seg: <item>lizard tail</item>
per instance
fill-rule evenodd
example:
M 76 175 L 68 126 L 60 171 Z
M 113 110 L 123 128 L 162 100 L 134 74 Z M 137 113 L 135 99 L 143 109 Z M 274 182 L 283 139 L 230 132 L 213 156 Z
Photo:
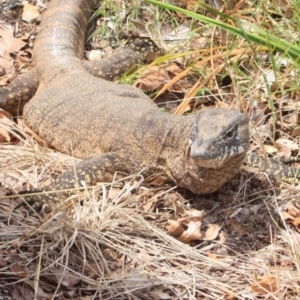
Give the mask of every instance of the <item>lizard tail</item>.
M 250 153 L 252 152 L 246 154 L 245 160 L 246 164 L 250 167 L 256 168 L 262 171 L 274 176 L 280 180 L 287 183 L 294 184 L 298 182 L 300 178 L 300 169 L 288 166 L 283 163 L 282 162 L 272 158 L 268 159 L 261 157 L 254 153 Z M 283 161 L 287 163 L 292 162 L 299 161 L 299 159 L 289 158 Z

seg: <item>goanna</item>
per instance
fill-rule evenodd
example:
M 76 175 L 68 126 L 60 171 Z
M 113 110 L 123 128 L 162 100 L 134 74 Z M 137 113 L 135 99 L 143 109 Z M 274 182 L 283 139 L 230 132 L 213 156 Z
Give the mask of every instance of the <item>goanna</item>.
M 70 154 L 83 159 L 75 168 L 62 173 L 52 185 L 43 189 L 44 193 L 32 196 L 26 196 L 26 201 L 35 209 L 39 211 L 43 205 L 64 199 L 70 193 L 58 193 L 63 189 L 70 189 L 85 185 L 94 185 L 99 182 L 110 182 L 117 171 L 128 173 L 139 173 L 142 169 L 145 176 L 156 175 L 181 187 L 186 188 L 197 194 L 214 192 L 238 172 L 246 154 L 249 144 L 249 121 L 245 115 L 235 111 L 218 108 L 200 110 L 197 114 L 186 116 L 171 115 L 160 111 L 154 103 L 142 91 L 127 85 L 122 85 L 94 77 L 98 70 L 82 62 L 85 33 L 90 10 L 95 7 L 98 1 L 94 0 L 53 0 L 43 19 L 33 52 L 36 67 L 32 73 L 35 80 L 25 82 L 38 88 L 35 94 L 25 106 L 23 116 L 27 125 L 53 147 L 64 153 Z M 130 55 L 135 56 L 134 51 L 123 48 L 115 55 L 121 62 L 130 60 Z M 112 60 L 112 71 L 99 77 L 110 78 L 121 73 Z M 119 63 L 120 69 L 125 63 Z M 53 194 L 46 191 L 58 191 Z

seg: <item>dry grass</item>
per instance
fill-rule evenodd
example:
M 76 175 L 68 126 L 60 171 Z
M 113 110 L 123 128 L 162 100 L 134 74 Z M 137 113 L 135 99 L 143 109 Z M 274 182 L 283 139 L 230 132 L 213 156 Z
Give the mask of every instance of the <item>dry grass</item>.
M 141 203 L 147 203 L 153 196 L 152 190 L 141 184 L 141 175 L 126 177 L 125 183 L 115 182 L 110 185 L 102 185 L 80 193 L 79 197 L 73 196 L 60 207 L 43 219 L 31 215 L 24 219 L 24 210 L 12 211 L 18 200 L 5 196 L 1 197 L 0 223 L 2 228 L 0 242 L 1 264 L 0 291 L 1 295 L 10 294 L 15 299 L 20 297 L 32 299 L 46 297 L 63 299 L 63 295 L 68 297 L 89 295 L 90 299 L 259 299 L 296 299 L 296 295 L 300 293 L 299 252 L 300 235 L 278 218 L 286 202 L 298 195 L 285 189 L 279 196 L 271 195 L 264 195 L 264 205 L 260 205 L 256 214 L 262 212 L 262 207 L 267 207 L 269 216 L 275 219 L 264 230 L 270 238 L 268 245 L 256 251 L 249 251 L 235 246 L 248 241 L 257 242 L 260 238 L 254 223 L 249 229 L 247 237 L 238 235 L 234 230 L 227 230 L 228 237 L 227 242 L 218 241 L 198 242 L 191 245 L 181 243 L 175 238 L 168 235 L 165 229 L 166 221 L 172 214 L 172 207 L 166 203 L 150 213 L 141 209 Z M 54 173 L 59 173 L 65 168 L 74 164 L 73 158 L 39 146 L 32 138 L 23 133 L 24 138 L 16 145 L 1 144 L 0 169 L 2 187 L 19 190 L 25 181 L 33 185 L 41 182 L 40 173 L 46 179 Z M 1 126 L 19 137 L 22 135 L 10 121 L 1 119 Z M 241 207 L 244 211 L 255 208 L 254 203 L 243 202 L 231 207 L 235 211 Z M 224 207 L 217 212 L 219 216 L 228 209 Z M 262 288 L 254 283 L 260 281 Z M 278 219 L 281 223 L 277 228 Z

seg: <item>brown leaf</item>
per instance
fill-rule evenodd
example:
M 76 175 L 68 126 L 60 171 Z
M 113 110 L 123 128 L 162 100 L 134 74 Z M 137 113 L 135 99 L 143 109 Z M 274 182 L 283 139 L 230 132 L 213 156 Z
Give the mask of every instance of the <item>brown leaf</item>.
M 199 221 L 191 221 L 188 226 L 188 229 L 184 231 L 180 237 L 179 238 L 180 241 L 184 243 L 188 243 L 191 241 L 200 239 L 202 234 L 201 233 L 200 229 L 201 225 L 201 222 Z
M 270 275 L 266 275 L 262 276 L 259 276 L 259 281 L 251 285 L 251 289 L 255 292 L 263 294 L 267 294 L 269 292 L 275 292 L 277 288 L 276 278 L 274 276 Z
M 221 231 L 219 235 L 219 239 L 221 242 L 225 242 L 228 238 L 228 236 L 226 232 L 225 231 Z
M 197 221 L 202 221 L 204 216 L 204 210 L 198 211 L 200 210 L 192 209 L 189 211 L 189 215 L 192 217 L 194 221 L 199 220 Z
M 145 72 L 144 71 L 142 75 L 133 85 L 145 91 L 152 91 L 157 89 L 162 86 L 165 82 L 169 80 L 169 77 L 166 71 L 157 66 L 152 66 L 154 67 L 147 68 Z
M 299 227 L 300 223 L 300 218 L 296 218 L 298 219 L 293 219 L 295 220 L 291 221 L 291 224 L 295 226 L 298 231 L 300 231 L 300 225 Z
M 289 215 L 290 215 L 295 218 L 300 217 L 300 210 L 292 203 L 290 203 L 287 209 Z
M 30 4 L 26 4 L 23 9 L 22 20 L 28 23 L 39 17 L 39 14 L 38 7 Z
M 0 128 L 0 143 L 10 142 L 11 141 L 9 133 L 5 128 Z
M 174 214 L 176 217 L 180 215 L 181 216 L 185 215 L 186 214 L 185 209 L 181 206 L 179 206 L 176 200 L 177 199 L 173 197 L 172 200 L 172 207 L 174 211 Z
M 10 266 L 10 270 L 14 273 L 14 275 L 20 278 L 24 278 L 28 275 L 25 271 L 23 267 L 19 264 L 18 263 L 14 263 Z
M 296 129 L 292 131 L 291 135 L 292 137 L 296 137 L 300 135 L 300 127 L 297 127 Z
M 232 225 L 233 230 L 239 234 L 240 235 L 246 235 L 248 233 L 246 229 L 246 228 L 243 227 L 240 223 L 233 219 L 231 219 L 229 220 L 231 227 Z
M 155 207 L 156 203 L 160 200 L 157 198 L 156 198 L 152 200 L 147 202 L 146 204 L 142 206 L 144 211 L 146 212 L 153 211 Z
M 12 53 L 17 52 L 23 47 L 27 44 L 19 38 L 15 38 L 13 33 L 13 29 L 11 25 L 0 23 L 0 56 L 4 56 L 5 53 Z
M 27 44 L 18 38 L 14 38 L 12 26 L 6 23 L 0 21 L 0 66 L 2 69 L 2 73 L 0 79 L 0 86 L 4 86 L 8 84 L 14 77 L 14 72 L 12 63 L 13 59 L 11 58 L 10 53 L 20 52 L 18 51 Z
M 209 258 L 216 260 L 220 260 L 224 258 L 224 256 L 218 255 L 213 253 L 209 251 L 207 251 L 206 254 Z
M 113 199 L 120 193 L 121 189 L 116 188 L 112 188 L 109 190 L 108 197 L 109 199 Z
M 206 231 L 203 237 L 202 236 L 202 240 L 213 240 L 217 238 L 215 237 L 217 237 L 219 233 L 220 227 L 218 224 L 213 224 L 215 225 L 210 226 Z
M 165 292 L 156 290 L 156 291 L 149 292 L 150 295 L 156 300 L 166 300 L 171 299 L 174 297 L 166 293 Z
M 8 130 L 4 127 L 0 127 L 0 143 L 6 142 L 10 142 L 11 140 L 11 136 Z M 13 120 L 11 114 L 4 110 L 0 109 L 0 119 L 7 118 L 11 120 Z
M 187 217 L 179 218 L 178 221 L 180 224 L 184 224 L 184 225 L 188 226 L 191 221 L 202 221 L 204 216 L 204 212 L 203 210 L 201 211 L 194 209 L 190 209 L 192 210 L 186 211 Z
M 278 147 L 278 148 L 282 149 L 286 148 L 290 150 L 291 151 L 298 151 L 299 147 L 298 144 L 290 140 L 282 138 L 278 139 L 277 138 L 276 142 L 275 142 Z
M 2 109 L 0 109 L 0 118 L 6 117 L 7 118 L 12 121 L 13 121 L 13 119 L 12 115 L 8 112 Z
M 164 184 L 165 182 L 164 178 L 162 176 L 158 176 L 153 180 L 152 180 L 150 184 L 156 186 L 160 186 Z
M 180 224 L 177 221 L 169 219 L 167 222 L 167 232 L 169 235 L 178 237 L 179 236 L 184 232 L 184 230 Z
M 153 66 L 148 68 L 144 71 L 140 77 L 133 85 L 145 91 L 151 91 L 156 90 L 165 85 L 166 82 L 170 81 L 170 79 L 174 77 L 183 70 L 176 64 L 174 62 L 173 64 L 169 64 L 158 66 Z M 182 91 L 181 87 L 175 84 L 171 87 L 177 91 Z

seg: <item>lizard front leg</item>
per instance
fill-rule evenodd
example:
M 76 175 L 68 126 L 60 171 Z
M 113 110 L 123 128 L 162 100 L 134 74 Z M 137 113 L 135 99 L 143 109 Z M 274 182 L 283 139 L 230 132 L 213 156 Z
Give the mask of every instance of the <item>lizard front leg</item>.
M 14 116 L 18 116 L 22 115 L 24 106 L 29 100 L 33 97 L 37 90 L 39 85 L 39 79 L 38 74 L 35 68 L 17 77 L 6 87 L 0 88 L 0 108 L 4 109 Z
M 92 75 L 96 77 L 111 81 L 115 81 L 126 72 L 143 60 L 144 56 L 151 51 L 159 53 L 159 50 L 153 41 L 147 38 L 139 38 L 130 42 L 126 47 L 121 47 L 115 50 L 111 57 L 105 58 L 100 60 L 84 61 L 82 63 L 85 69 Z M 39 77 L 35 67 L 29 71 L 17 77 L 6 87 L 0 88 L 0 108 L 4 109 L 14 116 L 18 116 L 22 115 L 24 106 L 35 94 L 39 86 Z
M 30 211 L 34 210 L 39 213 L 47 213 L 49 210 L 49 203 L 57 204 L 73 194 L 75 194 L 78 187 L 91 186 L 95 185 L 100 182 L 112 182 L 115 172 L 119 171 L 129 173 L 133 168 L 134 163 L 116 153 L 107 153 L 97 157 L 93 157 L 82 161 L 73 168 L 71 168 L 65 171 L 56 179 L 54 183 L 41 189 L 28 189 L 20 191 L 19 194 L 25 196 L 25 201 L 20 202 L 14 209 L 15 210 L 26 204 L 30 205 Z
M 128 71 L 132 71 L 131 69 L 139 64 L 144 61 L 147 61 L 147 55 L 151 52 L 159 54 L 160 50 L 154 42 L 149 38 L 136 38 L 132 37 L 125 46 L 126 47 L 121 47 L 115 50 L 112 56 L 103 58 L 101 60 L 83 61 L 83 65 L 88 72 L 94 76 L 100 78 L 110 81 L 116 81 Z

